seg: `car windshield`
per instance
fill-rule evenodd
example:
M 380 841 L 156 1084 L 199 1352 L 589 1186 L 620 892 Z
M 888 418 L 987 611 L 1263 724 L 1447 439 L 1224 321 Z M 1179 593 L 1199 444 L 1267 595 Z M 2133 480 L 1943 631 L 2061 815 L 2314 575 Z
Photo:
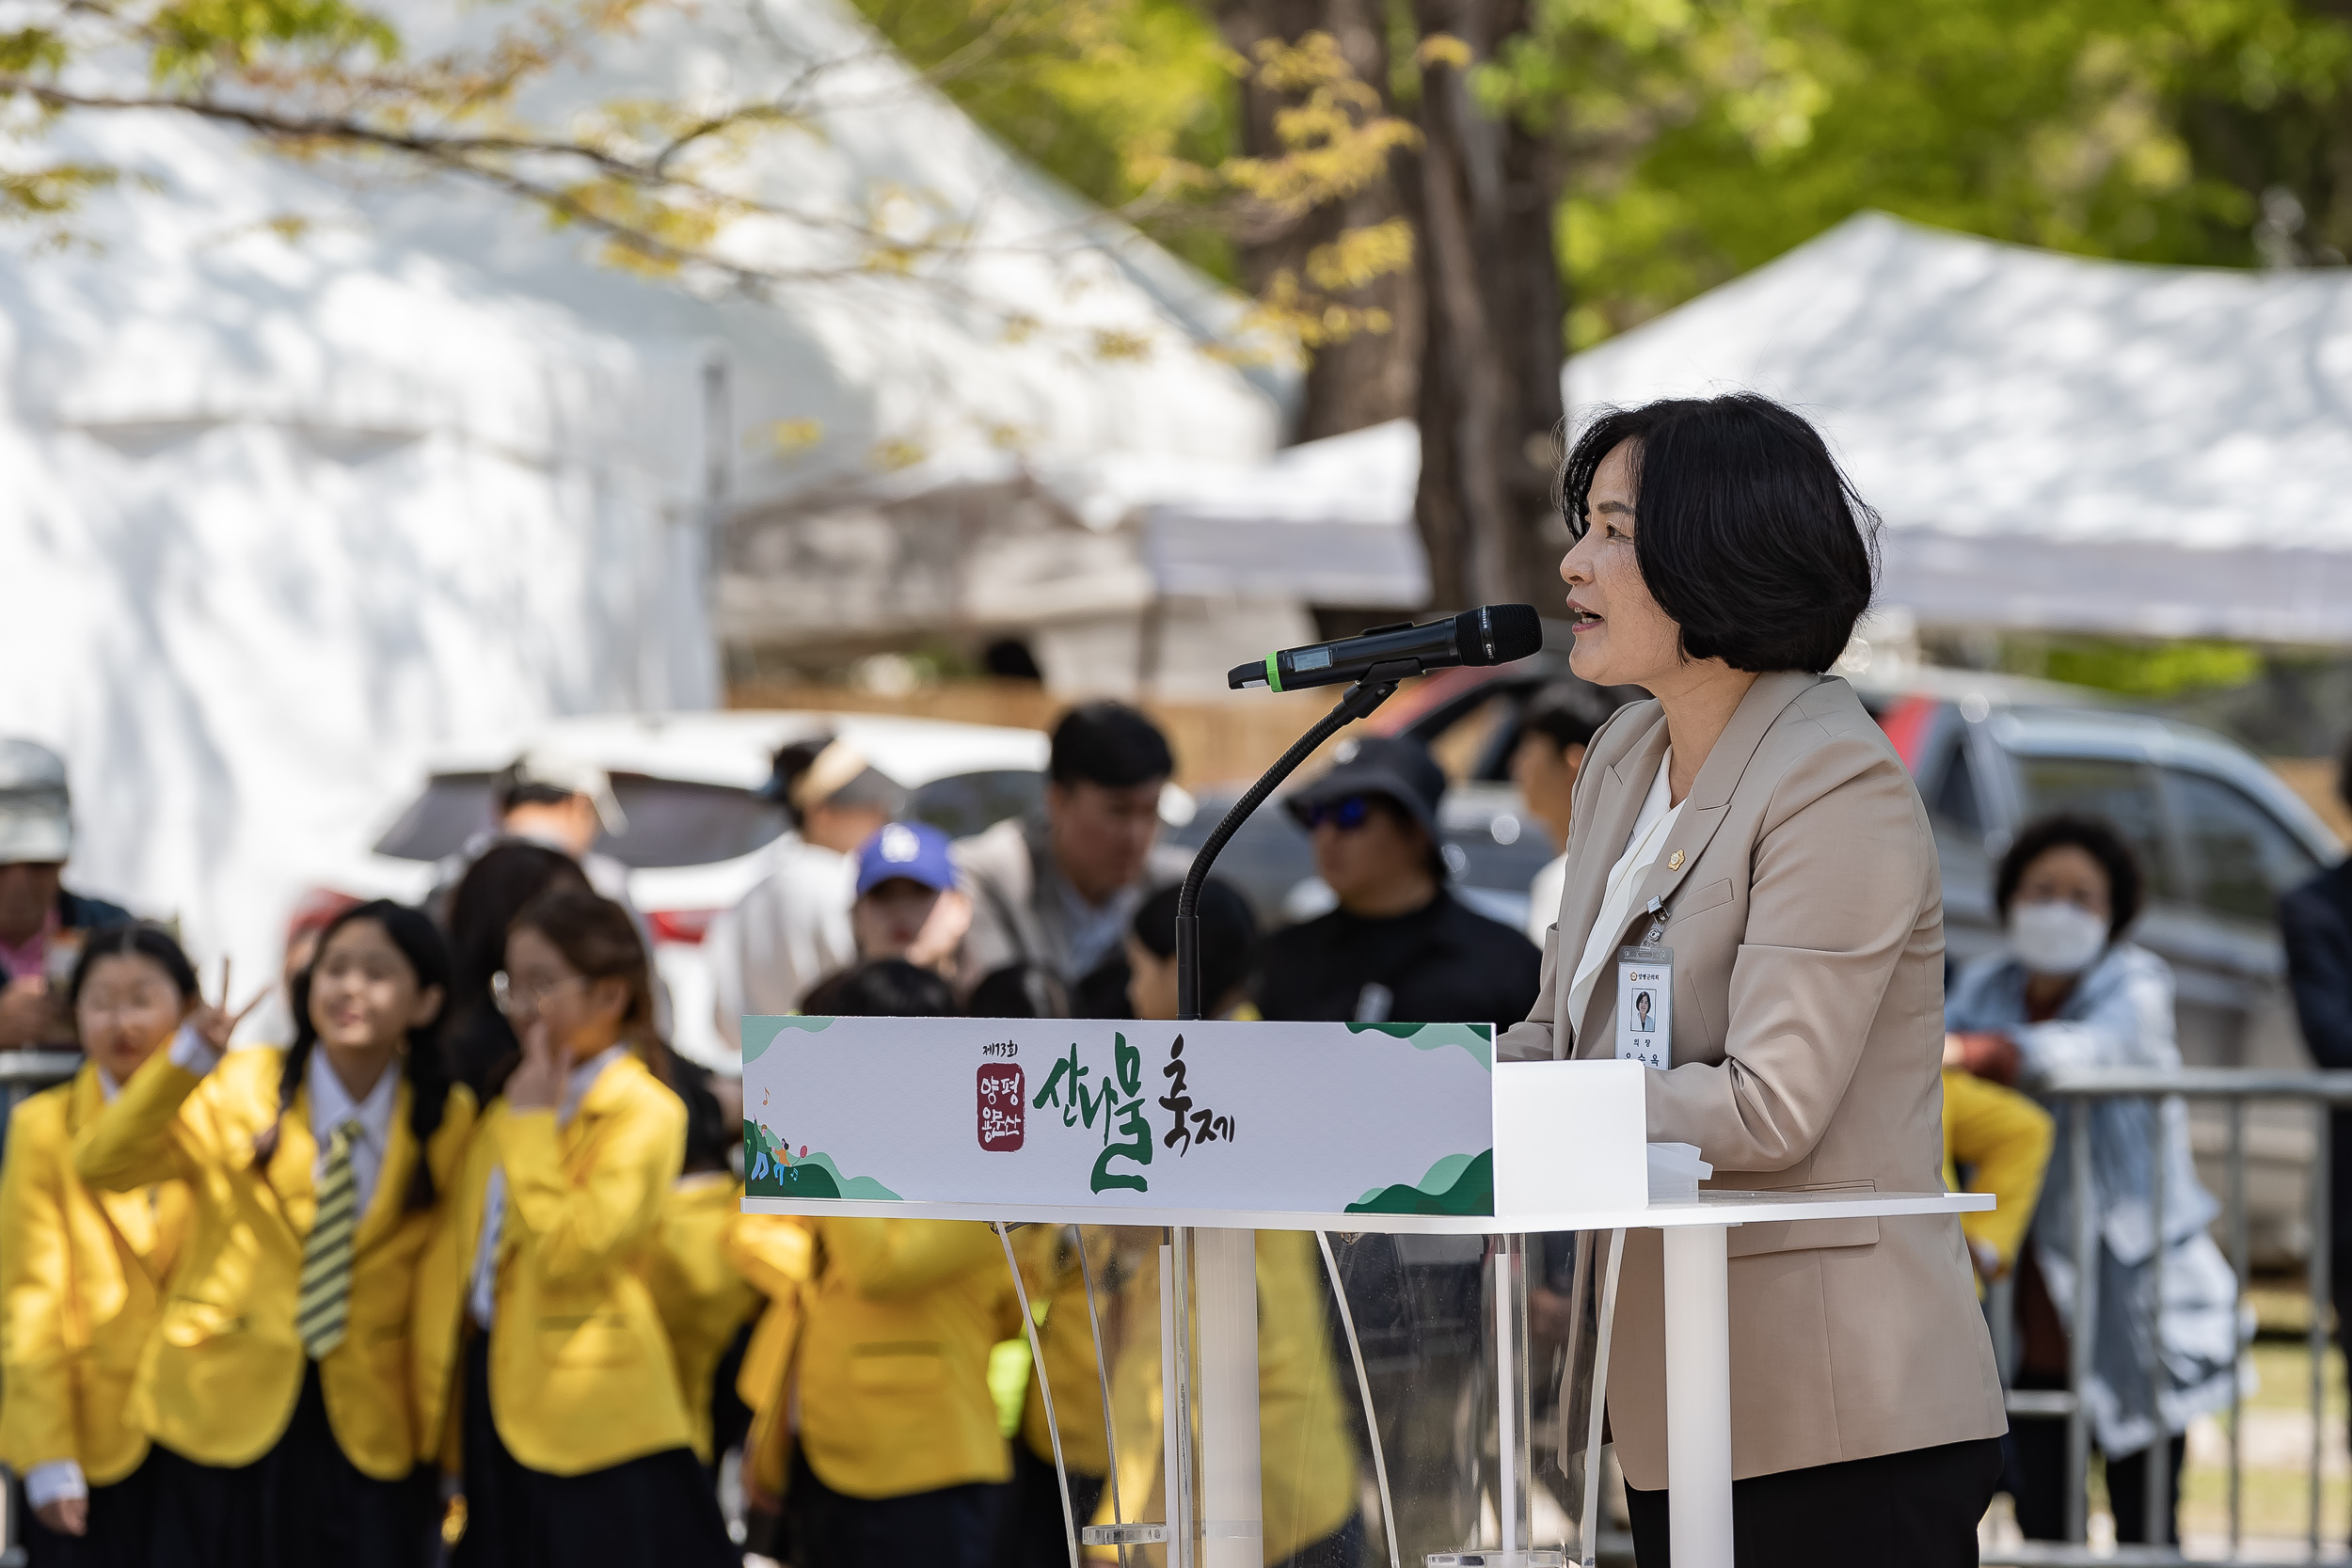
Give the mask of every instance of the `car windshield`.
M 710 864 L 749 854 L 779 836 L 787 824 L 783 809 L 741 788 L 617 772 L 612 776 L 614 793 L 628 822 L 625 835 L 601 835 L 595 848 L 635 869 Z M 469 840 L 494 828 L 489 773 L 453 773 L 434 776 L 423 793 L 375 845 L 376 852 L 402 859 L 433 861 L 462 852 Z
M 602 835 L 595 848 L 635 869 L 710 864 L 751 854 L 782 834 L 787 821 L 782 808 L 740 788 L 623 772 L 612 774 L 613 789 L 629 824 L 624 836 Z M 436 861 L 462 852 L 469 839 L 494 829 L 489 772 L 437 774 L 374 847 L 376 852 L 400 859 Z M 977 832 L 994 822 L 1041 809 L 1044 776 L 1031 769 L 979 770 L 937 780 L 915 791 L 909 814 L 959 837 Z

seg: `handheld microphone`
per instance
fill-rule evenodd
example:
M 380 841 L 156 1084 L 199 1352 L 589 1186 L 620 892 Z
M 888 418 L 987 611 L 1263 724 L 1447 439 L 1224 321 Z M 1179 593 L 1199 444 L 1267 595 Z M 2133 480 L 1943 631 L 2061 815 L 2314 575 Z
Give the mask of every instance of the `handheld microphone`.
M 1354 681 L 1379 666 L 1408 662 L 1418 666 L 1418 673 L 1461 665 L 1489 666 L 1515 661 L 1539 652 L 1544 638 L 1536 609 L 1524 604 L 1488 605 L 1429 623 L 1384 626 L 1341 641 L 1270 653 L 1262 661 L 1238 665 L 1229 672 L 1229 689 L 1266 688 L 1280 691 Z

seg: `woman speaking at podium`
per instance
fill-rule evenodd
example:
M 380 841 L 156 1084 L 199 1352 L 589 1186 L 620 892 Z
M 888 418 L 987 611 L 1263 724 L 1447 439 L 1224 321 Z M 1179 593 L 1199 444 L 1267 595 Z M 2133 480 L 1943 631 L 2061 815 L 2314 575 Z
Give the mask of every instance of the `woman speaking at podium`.
M 1935 847 L 1908 770 L 1846 682 L 1828 674 L 1871 595 L 1876 522 L 1805 420 L 1764 398 L 1741 394 L 1609 412 L 1583 431 L 1565 465 L 1564 507 L 1574 543 L 1563 562 L 1578 675 L 1599 686 L 1639 685 L 1655 698 L 1620 710 L 1593 738 L 1576 789 L 1562 904 L 1545 947 L 1542 991 L 1531 1017 L 1500 1042 L 1514 1058 L 1639 1056 L 1647 1062 L 1647 1139 L 1696 1144 L 1721 1189 L 1940 1191 L 1943 907 Z M 1729 1264 L 1735 1543 L 1741 1568 L 1770 1563 L 1940 1565 L 1976 1562 L 1976 1527 L 1997 1481 L 2004 1402 L 1956 1217 L 1807 1221 L 1732 1228 Z M 1628 1235 L 1608 1386 L 1610 1417 L 1644 1568 L 1668 1560 L 1662 1256 L 1658 1231 Z M 1641 1032 L 1617 998 L 1620 962 L 1655 999 Z M 1629 945 L 1659 949 L 1639 964 L 1619 956 Z

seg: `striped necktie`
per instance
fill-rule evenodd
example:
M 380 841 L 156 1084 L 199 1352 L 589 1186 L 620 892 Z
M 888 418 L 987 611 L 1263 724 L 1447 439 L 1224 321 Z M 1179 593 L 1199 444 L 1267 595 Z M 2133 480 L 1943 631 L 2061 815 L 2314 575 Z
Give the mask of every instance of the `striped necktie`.
M 333 1130 L 319 1187 L 317 1212 L 305 1244 L 296 1307 L 296 1329 L 308 1355 L 313 1360 L 323 1359 L 342 1342 L 345 1333 L 358 1211 L 357 1187 L 350 1158 L 351 1145 L 360 1131 L 357 1118 L 345 1120 Z

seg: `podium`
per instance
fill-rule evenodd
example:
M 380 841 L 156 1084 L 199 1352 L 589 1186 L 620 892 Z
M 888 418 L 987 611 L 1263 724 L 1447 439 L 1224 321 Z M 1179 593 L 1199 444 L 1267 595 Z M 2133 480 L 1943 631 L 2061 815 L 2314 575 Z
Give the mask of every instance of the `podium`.
M 1131 1568 L 1259 1568 L 1267 1559 L 1260 1349 L 1266 1252 L 1252 1233 L 1312 1233 L 1365 1437 L 1391 1568 L 1556 1568 L 1594 1559 L 1609 1331 L 1625 1231 L 1663 1232 L 1670 1516 L 1678 1568 L 1727 1568 L 1732 1561 L 1727 1230 L 1738 1225 L 1809 1219 L 1950 1215 L 1993 1206 L 1989 1196 L 1933 1193 L 1653 1191 L 1642 1065 L 1616 1061 L 1497 1063 L 1486 1025 L 757 1017 L 744 1020 L 746 1212 L 982 1222 L 995 1227 L 1011 1269 L 1035 1364 L 1048 1361 L 1015 1247 L 1022 1226 L 1074 1227 L 1108 1454 L 1107 1519 L 1078 1516 L 1069 1465 L 1057 1464 L 1070 1551 L 1115 1549 Z M 1451 1538 L 1406 1540 L 1383 1433 L 1399 1432 L 1397 1400 L 1381 1401 L 1338 1254 L 1368 1237 L 1425 1258 L 1475 1319 L 1451 1411 L 1457 1466 L 1477 1475 L 1457 1487 Z M 1157 1418 L 1150 1493 L 1120 1479 L 1146 1466 L 1133 1410 L 1121 1412 L 1100 1315 L 1095 1254 L 1143 1259 L 1126 1277 L 1153 1280 L 1121 1313 L 1122 1342 L 1153 1369 Z M 1531 1387 L 1530 1273 L 1540 1273 L 1557 1364 L 1555 1465 L 1539 1485 L 1530 1455 L 1534 1408 L 1554 1391 Z M 1572 1237 L 1565 1271 L 1537 1269 L 1529 1239 Z M 1089 1391 L 1063 1389 L 1043 1401 L 1057 1456 L 1057 1405 Z M 1279 1275 L 1283 1315 L 1297 1319 L 1296 1273 Z M 1539 1540 L 1538 1494 L 1551 1527 Z

